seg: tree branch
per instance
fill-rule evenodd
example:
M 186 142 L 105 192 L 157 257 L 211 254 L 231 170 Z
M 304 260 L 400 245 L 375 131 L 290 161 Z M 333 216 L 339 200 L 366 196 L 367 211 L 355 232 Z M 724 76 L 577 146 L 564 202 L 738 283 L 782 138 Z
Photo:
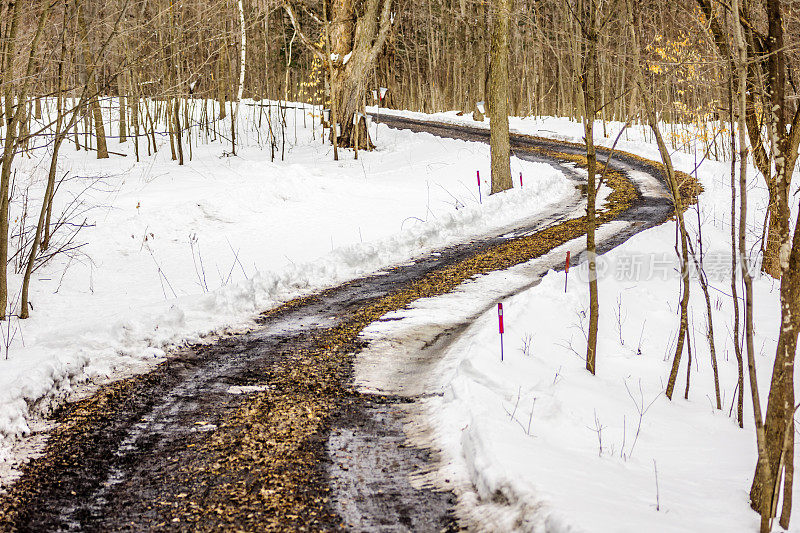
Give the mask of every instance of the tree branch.
M 369 53 L 369 61 L 371 62 L 375 60 L 383 48 L 387 39 L 392 26 L 391 15 L 391 0 L 384 0 L 381 13 L 379 31 L 378 35 Z
M 322 61 L 326 61 L 326 58 L 322 48 L 308 38 L 302 30 L 289 3 L 287 2 L 282 5 L 289 17 L 292 25 L 299 36 L 303 44 Z M 319 20 L 316 16 L 312 18 Z

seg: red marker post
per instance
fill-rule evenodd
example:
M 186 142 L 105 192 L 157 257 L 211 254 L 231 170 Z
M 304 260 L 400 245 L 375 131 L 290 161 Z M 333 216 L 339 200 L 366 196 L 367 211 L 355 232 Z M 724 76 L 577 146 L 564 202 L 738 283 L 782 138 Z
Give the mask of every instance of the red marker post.
M 565 293 L 567 292 L 567 288 L 568 274 L 570 263 L 570 251 L 566 252 L 565 274 Z
M 502 303 L 498 303 L 498 309 L 499 331 L 500 337 L 501 359 L 501 363 L 504 359 L 503 348 L 503 335 L 504 331 L 503 314 L 503 307 Z
M 519 176 L 520 185 L 521 189 L 523 186 L 523 179 L 522 174 L 521 172 Z
M 477 181 L 479 196 L 479 203 L 483 204 L 482 203 L 482 199 L 480 181 L 480 174 L 478 169 L 477 174 Z

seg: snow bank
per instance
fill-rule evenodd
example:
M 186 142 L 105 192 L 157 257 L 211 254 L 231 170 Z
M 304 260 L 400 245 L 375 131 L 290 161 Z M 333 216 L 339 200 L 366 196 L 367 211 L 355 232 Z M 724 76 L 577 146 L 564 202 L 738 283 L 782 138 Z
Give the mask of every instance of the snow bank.
M 596 377 L 585 370 L 588 298 L 586 265 L 571 269 L 568 291 L 564 290 L 565 273 L 550 271 L 537 286 L 504 301 L 505 360 L 500 362 L 496 310 L 492 308 L 477 319 L 446 351 L 432 382 L 444 395 L 423 400 L 435 435 L 432 445 L 444 451 L 437 480 L 446 487 L 456 487 L 461 515 L 476 529 L 504 531 L 612 531 L 617 532 L 756 531 L 759 517 L 749 509 L 748 493 L 756 458 L 751 402 L 745 400 L 745 428 L 740 430 L 730 414 L 737 380 L 737 365 L 733 349 L 730 286 L 730 230 L 729 163 L 705 161 L 698 174 L 705 188 L 698 211 L 689 210 L 686 218 L 694 235 L 702 225 L 706 265 L 709 277 L 723 410 L 716 410 L 703 295 L 698 284 L 693 281 L 689 317 L 692 348 L 691 385 L 685 400 L 687 356 L 685 352 L 672 402 L 664 396 L 678 328 L 677 303 L 679 296 L 674 222 L 643 232 L 599 259 L 600 327 Z M 766 398 L 779 329 L 778 284 L 767 277 L 755 280 L 755 346 L 762 399 Z M 765 192 L 751 168 L 751 244 L 763 220 Z M 544 124 L 562 139 L 571 137 L 572 123 L 552 118 L 526 130 L 532 134 Z M 624 141 L 622 148 L 654 159 L 657 149 L 638 140 Z M 678 169 L 690 172 L 695 167 L 695 155 L 674 153 Z M 481 282 L 463 284 L 461 291 L 486 291 Z M 430 310 L 445 307 L 441 304 L 420 304 Z

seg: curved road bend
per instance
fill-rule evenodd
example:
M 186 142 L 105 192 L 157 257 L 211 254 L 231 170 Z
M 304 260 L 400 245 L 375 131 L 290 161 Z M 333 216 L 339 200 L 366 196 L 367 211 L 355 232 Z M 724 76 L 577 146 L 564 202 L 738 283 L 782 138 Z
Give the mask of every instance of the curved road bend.
M 150 373 L 110 384 L 91 397 L 65 406 L 53 415 L 58 425 L 51 433 L 43 455 L 22 467 L 22 476 L 0 498 L 0 529 L 14 531 L 308 531 L 331 530 L 368 531 L 452 531 L 461 529 L 453 515 L 455 496 L 415 482 L 431 463 L 433 451 L 408 446 L 403 427 L 406 408 L 415 401 L 414 395 L 364 395 L 353 388 L 352 357 L 365 346 L 358 332 L 385 314 L 420 298 L 446 293 L 471 276 L 524 262 L 582 234 L 580 184 L 575 193 L 563 206 L 486 237 L 444 249 L 401 266 L 350 282 L 315 295 L 292 301 L 262 315 L 255 329 L 177 350 Z M 672 211 L 657 165 L 618 153 L 610 165 L 628 186 L 607 217 L 630 222 L 597 246 L 605 252 L 636 233 L 665 221 Z M 512 146 L 517 157 L 550 164 L 578 183 L 582 177 L 573 164 L 579 145 L 514 135 Z M 487 141 L 488 130 L 383 116 L 381 123 L 452 138 Z

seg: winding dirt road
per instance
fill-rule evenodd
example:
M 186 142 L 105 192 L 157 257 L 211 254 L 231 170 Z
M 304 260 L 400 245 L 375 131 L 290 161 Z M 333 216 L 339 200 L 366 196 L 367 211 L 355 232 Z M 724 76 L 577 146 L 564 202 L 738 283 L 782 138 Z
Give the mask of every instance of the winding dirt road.
M 313 296 L 295 300 L 260 316 L 258 328 L 206 344 L 181 348 L 148 374 L 113 383 L 89 398 L 63 407 L 54 417 L 59 426 L 51 434 L 43 456 L 25 465 L 21 477 L 0 500 L 0 529 L 16 531 L 111 531 L 174 530 L 289 531 L 334 530 L 367 531 L 454 531 L 462 528 L 455 515 L 455 495 L 416 482 L 436 452 L 408 446 L 403 426 L 405 414 L 422 392 L 403 387 L 380 394 L 362 394 L 353 386 L 353 357 L 366 346 L 358 332 L 390 311 L 400 309 L 419 298 L 445 294 L 472 276 L 521 264 L 583 234 L 579 145 L 515 135 L 512 146 L 517 157 L 551 164 L 577 184 L 568 204 L 486 237 L 448 248 L 405 265 L 347 283 Z M 657 165 L 626 154 L 615 154 L 607 178 L 613 191 L 600 221 L 626 221 L 599 244 L 599 251 L 608 250 L 640 231 L 664 222 L 673 210 Z M 381 123 L 465 140 L 487 141 L 488 130 L 424 122 L 383 115 Z

